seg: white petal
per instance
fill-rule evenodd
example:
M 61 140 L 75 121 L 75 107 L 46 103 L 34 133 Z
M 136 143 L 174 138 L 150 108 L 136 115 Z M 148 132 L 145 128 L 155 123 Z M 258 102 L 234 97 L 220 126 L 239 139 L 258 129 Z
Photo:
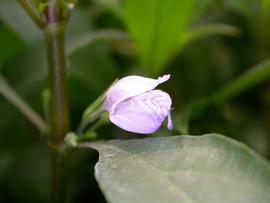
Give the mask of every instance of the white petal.
M 137 76 L 131 76 L 125 77 L 121 79 L 114 85 L 110 88 L 106 94 L 106 99 L 104 103 L 105 108 L 109 111 L 113 113 L 116 106 L 121 102 L 127 99 L 143 93 L 153 89 L 159 85 L 160 84 L 166 81 L 170 78 L 170 75 L 165 75 L 157 79 L 153 79 L 145 77 Z
M 166 93 L 160 90 L 152 90 L 147 92 L 125 100 L 117 105 L 114 112 L 110 114 L 110 119 L 112 123 L 125 130 L 136 133 L 145 134 L 150 134 L 156 131 L 161 125 L 164 120 L 170 113 L 171 104 L 171 100 L 170 96 Z

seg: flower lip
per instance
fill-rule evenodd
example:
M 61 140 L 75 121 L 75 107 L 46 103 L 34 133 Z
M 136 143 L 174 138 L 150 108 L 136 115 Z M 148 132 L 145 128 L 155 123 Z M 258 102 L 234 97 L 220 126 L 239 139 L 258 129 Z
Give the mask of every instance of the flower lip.
M 104 105 L 107 110 L 111 113 L 113 113 L 115 109 L 116 106 L 121 102 L 127 99 L 151 90 L 152 90 L 160 84 L 165 82 L 170 79 L 170 75 L 169 74 L 158 78 L 159 79 L 153 79 L 145 77 L 139 76 L 128 76 L 121 79 L 107 91 L 106 95 L 106 99 Z
M 170 129 L 172 128 L 172 124 L 170 116 L 170 111 L 172 102 L 170 96 L 166 93 L 160 90 L 151 90 L 141 94 L 127 99 L 123 101 L 117 105 L 114 112 L 110 114 L 110 119 L 112 123 L 125 130 L 131 132 L 142 134 L 150 134 L 156 131 L 162 124 L 166 117 L 168 117 L 168 128 Z

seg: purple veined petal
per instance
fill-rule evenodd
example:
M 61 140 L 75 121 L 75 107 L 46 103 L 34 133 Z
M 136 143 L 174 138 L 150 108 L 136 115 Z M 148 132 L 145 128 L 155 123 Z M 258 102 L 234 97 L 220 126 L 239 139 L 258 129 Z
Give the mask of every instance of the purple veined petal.
M 127 99 L 143 93 L 151 90 L 158 86 L 159 84 L 163 83 L 168 80 L 169 80 L 170 76 L 171 75 L 165 75 L 157 79 L 153 79 L 145 77 L 137 76 L 131 76 L 125 77 L 121 79 L 107 91 L 106 96 L 106 98 L 104 104 L 105 108 L 110 112 L 113 112 L 116 106 L 121 102 Z
M 170 111 L 172 102 L 170 96 L 166 93 L 160 90 L 151 90 L 149 91 L 125 100 L 119 103 L 116 107 L 114 112 L 110 113 L 110 119 L 112 123 L 125 130 L 128 131 L 141 134 L 150 134 L 156 131 L 161 125 L 167 116 L 169 120 L 170 120 Z M 171 120 L 169 123 L 168 128 L 172 128 Z

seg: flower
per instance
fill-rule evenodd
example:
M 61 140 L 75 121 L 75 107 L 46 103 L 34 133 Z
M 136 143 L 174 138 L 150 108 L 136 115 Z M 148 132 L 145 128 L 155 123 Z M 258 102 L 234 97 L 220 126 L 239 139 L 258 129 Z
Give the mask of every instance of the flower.
M 168 124 L 167 126 L 170 131 L 173 127 L 170 113 L 172 102 L 170 97 L 167 93 L 160 90 L 154 90 L 158 85 L 167 81 L 170 77 L 170 75 L 164 75 L 164 76 L 154 79 L 138 76 L 131 76 L 125 77 L 116 82 L 106 93 L 106 98 L 104 104 L 105 109 L 109 112 L 110 121 L 119 127 L 127 131 L 143 134 L 150 134 L 156 131 L 162 124 L 166 117 L 168 117 Z

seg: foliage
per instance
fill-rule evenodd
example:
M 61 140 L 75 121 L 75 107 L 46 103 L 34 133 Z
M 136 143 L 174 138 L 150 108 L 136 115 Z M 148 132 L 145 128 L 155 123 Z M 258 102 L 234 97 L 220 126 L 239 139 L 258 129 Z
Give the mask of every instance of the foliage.
M 107 199 L 112 202 L 169 202 L 179 202 L 178 195 L 184 193 L 195 202 L 269 202 L 269 164 L 263 157 L 270 159 L 270 115 L 269 100 L 270 10 L 269 0 L 124 0 L 79 0 L 70 17 L 66 34 L 67 71 L 72 134 L 68 134 L 73 143 L 67 161 L 67 195 L 70 202 L 106 202 L 93 176 L 93 167 L 99 155 L 88 147 L 96 148 L 100 154 L 100 159 L 95 168 L 98 182 Z M 48 110 L 50 98 L 45 47 L 42 33 L 23 10 L 17 1 L 0 0 L 0 113 L 0 202 L 49 202 L 51 168 L 50 167 L 49 147 L 45 143 L 47 126 L 43 125 L 51 119 Z M 173 101 L 173 117 L 175 129 L 169 133 L 164 126 L 156 133 L 145 139 L 125 140 L 129 138 L 142 138 L 137 135 L 125 132 L 109 124 L 106 115 L 99 120 L 100 112 L 97 108 L 104 98 L 102 94 L 115 79 L 128 75 L 139 75 L 154 77 L 167 73 L 171 73 L 171 80 L 162 89 L 167 90 Z M 209 131 L 227 135 L 231 138 L 218 135 L 190 136 L 171 136 L 178 134 L 200 135 Z M 118 139 L 117 141 L 92 142 L 95 139 L 103 140 Z M 39 5 L 39 1 L 28 0 L 32 6 Z M 232 138 L 249 145 L 248 147 L 231 139 Z M 77 146 L 86 146 L 85 150 Z
M 268 202 L 270 197 L 268 191 L 270 183 L 270 165 L 264 160 L 245 146 L 221 135 L 210 134 L 199 136 L 182 136 L 139 139 L 135 140 L 102 142 L 83 144 L 83 146 L 93 147 L 99 151 L 100 155 L 99 161 L 95 168 L 95 174 L 106 197 L 111 203 L 160 202 L 181 202 L 185 203 L 196 202 L 206 202 L 210 203 L 218 202 L 222 203 L 231 202 L 247 203 L 258 202 Z

